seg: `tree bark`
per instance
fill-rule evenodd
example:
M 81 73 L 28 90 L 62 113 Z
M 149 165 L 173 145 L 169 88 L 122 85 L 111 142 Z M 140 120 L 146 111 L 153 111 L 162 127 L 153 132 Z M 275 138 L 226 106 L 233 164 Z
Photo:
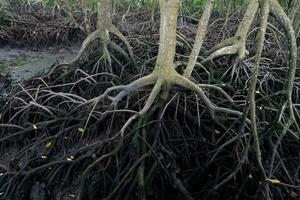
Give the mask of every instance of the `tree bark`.
M 179 0 L 174 0 L 170 1 L 166 0 L 160 0 L 159 2 L 161 10 L 161 18 L 160 35 L 160 39 L 158 55 L 156 65 L 156 67 L 165 68 L 174 68 L 173 63 L 175 54 L 176 44 L 176 33 L 177 21 L 179 6 Z
M 197 32 L 195 39 L 195 40 L 191 54 L 190 54 L 187 66 L 184 72 L 184 76 L 188 78 L 191 76 L 193 70 L 195 65 L 202 46 L 203 42 L 205 38 L 207 27 L 212 10 L 214 0 L 207 0 L 205 3 L 203 13 L 199 21 Z

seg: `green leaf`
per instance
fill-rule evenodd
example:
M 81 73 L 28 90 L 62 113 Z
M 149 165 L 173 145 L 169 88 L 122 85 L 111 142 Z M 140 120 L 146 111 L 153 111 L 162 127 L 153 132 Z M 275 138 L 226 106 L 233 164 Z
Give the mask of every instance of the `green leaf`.
M 79 133 L 82 135 L 84 134 L 85 130 L 84 128 L 78 128 Z

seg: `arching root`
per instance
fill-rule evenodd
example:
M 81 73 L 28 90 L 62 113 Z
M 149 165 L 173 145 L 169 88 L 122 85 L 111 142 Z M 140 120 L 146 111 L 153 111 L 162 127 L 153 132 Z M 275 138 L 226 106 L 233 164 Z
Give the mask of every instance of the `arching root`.
M 215 46 L 212 50 L 208 52 L 208 57 L 202 62 L 205 63 L 211 61 L 216 58 L 221 57 L 227 55 L 231 55 L 235 56 L 233 63 L 231 78 L 232 80 L 234 72 L 237 66 L 249 53 L 246 49 L 246 40 L 248 32 L 250 29 L 259 5 L 257 0 L 250 0 L 247 6 L 246 12 L 243 17 L 243 19 L 238 28 L 234 37 L 225 40 L 219 44 Z
M 114 86 L 107 89 L 106 90 L 102 95 L 91 100 L 89 101 L 96 103 L 103 100 L 106 98 L 110 99 L 112 101 L 112 105 L 116 106 L 115 105 L 126 96 L 130 94 L 131 92 L 136 91 L 143 87 L 155 84 L 157 77 L 153 74 L 149 74 L 151 75 L 148 75 L 138 79 L 127 85 L 124 85 Z M 108 94 L 116 90 L 121 90 L 121 92 L 120 92 L 114 97 L 109 96 Z
M 111 105 L 115 109 L 117 105 L 123 98 L 127 96 L 131 93 L 135 91 L 144 89 L 149 86 L 153 86 L 151 91 L 141 110 L 133 114 L 124 124 L 118 133 L 113 137 L 118 140 L 116 147 L 109 153 L 103 155 L 91 164 L 84 172 L 81 181 L 81 185 L 80 194 L 78 199 L 83 199 L 85 195 L 86 191 L 86 182 L 89 172 L 96 164 L 109 157 L 116 155 L 123 143 L 125 136 L 125 131 L 136 119 L 145 117 L 149 115 L 152 111 L 153 106 L 160 103 L 161 99 L 166 100 L 168 97 L 172 88 L 179 87 L 189 91 L 195 92 L 200 99 L 202 100 L 208 111 L 214 121 L 216 113 L 222 113 L 232 115 L 239 117 L 243 116 L 243 113 L 229 108 L 219 107 L 213 104 L 209 98 L 207 97 L 202 89 L 203 88 L 215 89 L 227 98 L 230 102 L 234 102 L 230 97 L 225 91 L 218 87 L 213 85 L 205 84 L 197 84 L 191 81 L 187 78 L 180 74 L 175 71 L 175 69 L 169 67 L 165 68 L 156 67 L 152 73 L 138 79 L 127 85 L 122 85 L 109 87 L 103 94 L 95 98 L 94 98 L 87 102 L 90 104 L 92 103 L 95 107 L 100 101 L 107 99 L 111 101 Z M 116 91 L 120 91 L 114 96 L 110 96 L 110 92 L 111 93 Z M 167 71 L 163 70 L 167 69 Z
M 215 120 L 216 118 L 216 113 L 221 113 L 242 117 L 243 113 L 239 111 L 233 110 L 229 108 L 220 107 L 213 104 L 209 98 L 207 97 L 202 89 L 207 88 L 214 89 L 220 92 L 229 102 L 233 103 L 232 98 L 221 88 L 217 86 L 208 84 L 197 84 L 191 81 L 185 77 L 179 74 L 175 70 L 170 73 L 173 75 L 166 76 L 156 73 L 155 71 L 151 74 L 138 79 L 127 85 L 123 85 L 115 86 L 108 88 L 102 95 L 91 100 L 89 102 L 97 103 L 104 100 L 106 98 L 111 101 L 111 106 L 115 108 L 119 102 L 126 96 L 133 92 L 143 88 L 147 86 L 153 85 L 153 89 L 152 89 L 148 98 L 142 109 L 127 120 L 120 132 L 123 134 L 128 126 L 136 119 L 141 117 L 145 115 L 149 110 L 153 104 L 158 98 L 158 96 L 165 96 L 161 99 L 166 99 L 165 94 L 169 94 L 168 90 L 169 91 L 172 87 L 177 86 L 190 91 L 195 92 L 200 99 L 206 107 L 212 119 Z M 122 90 L 115 96 L 109 96 L 109 92 L 110 93 L 117 90 Z M 251 121 L 247 120 L 248 124 Z
M 223 94 L 227 94 L 225 96 L 229 97 L 229 95 L 224 91 L 216 86 L 207 84 L 203 86 L 201 84 L 198 85 L 194 83 L 188 79 L 178 74 L 177 73 L 176 81 L 177 79 L 176 84 L 181 87 L 185 89 L 191 90 L 191 91 L 195 92 L 198 96 L 203 102 L 208 110 L 212 119 L 215 120 L 216 116 L 215 117 L 216 113 L 221 113 L 233 115 L 238 117 L 242 117 L 243 115 L 243 113 L 242 112 L 230 109 L 229 108 L 219 107 L 213 104 L 210 100 L 204 93 L 202 89 L 202 88 L 209 87 L 214 88 L 216 89 L 217 87 L 219 91 L 223 91 Z M 251 121 L 247 120 L 248 123 L 251 123 L 249 122 Z
M 225 56 L 235 56 L 233 61 L 231 77 L 232 78 L 238 64 L 245 59 L 245 57 L 249 55 L 249 53 L 246 48 L 245 38 L 243 40 L 240 36 L 236 36 L 225 40 L 214 47 L 207 53 L 208 57 L 204 60 L 203 59 L 202 64 L 204 64 L 208 62 L 213 62 L 214 59 Z
M 108 59 L 108 61 L 110 56 L 108 48 L 114 50 L 122 55 L 125 59 L 129 61 L 130 59 L 135 65 L 135 61 L 132 49 L 127 39 L 126 38 L 115 26 L 111 25 L 111 26 L 105 29 L 98 29 L 93 32 L 89 34 L 83 42 L 81 47 L 78 53 L 74 59 L 69 63 L 64 65 L 72 66 L 79 62 L 82 58 L 84 53 L 92 42 L 98 39 L 100 40 L 103 45 L 103 53 Z M 111 33 L 117 37 L 120 41 L 124 43 L 128 52 L 128 53 L 120 47 L 117 44 L 110 40 L 109 33 Z
M 238 62 L 242 61 L 245 57 L 245 56 L 249 55 L 249 53 L 246 49 L 245 39 L 244 39 L 239 36 L 236 36 L 225 40 L 218 44 L 209 51 L 208 51 L 207 55 L 209 56 L 201 63 L 206 63 L 220 57 L 228 55 L 236 55 L 237 57 L 236 62 Z

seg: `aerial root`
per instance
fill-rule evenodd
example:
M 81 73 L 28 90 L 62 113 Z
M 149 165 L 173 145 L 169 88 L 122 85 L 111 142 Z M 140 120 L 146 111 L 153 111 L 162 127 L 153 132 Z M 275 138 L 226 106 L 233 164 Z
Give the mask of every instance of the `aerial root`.
M 231 77 L 232 78 L 238 64 L 245 59 L 245 57 L 249 55 L 249 52 L 246 50 L 245 39 L 239 37 L 239 36 L 235 36 L 233 37 L 225 40 L 214 47 L 207 53 L 208 57 L 202 61 L 202 65 L 208 62 L 212 62 L 214 59 L 228 55 L 235 55 L 235 57 L 233 61 L 233 65 Z
M 95 31 L 89 34 L 83 42 L 81 47 L 78 53 L 74 59 L 69 63 L 64 65 L 72 66 L 76 64 L 82 57 L 84 53 L 90 44 L 94 41 L 98 39 L 102 42 L 104 46 L 103 48 L 104 52 L 104 55 L 108 60 L 109 65 L 111 62 L 110 54 L 109 53 L 108 46 L 122 55 L 125 59 L 129 61 L 131 59 L 135 65 L 135 61 L 133 52 L 131 46 L 126 38 L 114 25 L 110 25 L 110 27 L 104 29 L 98 29 Z M 120 48 L 117 44 L 110 40 L 109 35 L 107 34 L 111 33 L 116 36 L 120 41 L 124 43 L 128 52 L 127 54 L 121 47 Z
M 215 115 L 217 112 L 222 113 L 234 115 L 240 117 L 244 116 L 242 112 L 230 109 L 229 108 L 219 107 L 213 104 L 210 100 L 204 93 L 205 92 L 201 89 L 201 85 L 202 84 L 198 85 L 194 83 L 188 79 L 182 76 L 178 75 L 176 79 L 177 80 L 176 84 L 181 87 L 192 91 L 195 92 L 204 103 L 207 108 L 209 113 L 213 120 L 215 120 Z M 216 86 L 211 85 L 210 87 L 212 87 L 216 89 Z M 247 123 L 250 123 L 250 120 L 247 119 Z M 209 87 L 207 86 L 209 85 L 204 85 L 204 87 Z M 223 94 L 227 94 L 226 97 L 229 94 L 225 93 Z
M 109 44 L 109 48 L 110 47 L 114 50 L 122 55 L 125 59 L 129 61 L 131 59 L 127 56 L 129 55 L 119 46 L 114 42 L 112 40 Z
M 129 53 L 129 55 L 134 63 L 135 64 L 136 64 L 135 62 L 134 55 L 133 53 L 132 48 L 127 39 L 113 24 L 109 29 L 109 31 L 120 39 L 125 45 Z
M 101 30 L 97 30 L 89 34 L 83 42 L 81 47 L 77 55 L 70 63 L 70 65 L 74 64 L 79 61 L 85 51 L 86 50 L 90 43 L 97 39 L 100 39 L 101 38 L 100 33 L 103 31 Z
M 135 114 L 131 117 L 129 118 L 120 131 L 121 135 L 123 135 L 127 127 L 136 119 L 143 116 L 147 113 L 154 102 L 159 93 L 160 93 L 162 85 L 163 85 L 163 81 L 160 79 L 158 79 L 155 84 L 144 106 L 141 111 Z
M 215 85 L 207 84 L 197 84 L 198 87 L 203 88 L 207 88 L 216 90 L 220 92 L 230 103 L 234 103 L 234 101 L 227 92 L 226 92 L 220 87 Z
M 212 61 L 216 58 L 218 58 L 227 55 L 237 55 L 237 56 L 239 59 L 239 61 L 243 60 L 249 53 L 246 49 L 244 39 L 240 38 L 239 36 L 235 36 L 235 37 L 230 38 L 223 41 L 214 47 L 207 53 L 208 57 L 204 60 L 203 59 L 202 63 L 206 63 L 210 61 Z
M 91 100 L 94 101 L 101 101 L 105 99 L 106 97 L 111 100 L 113 105 L 115 105 L 126 96 L 130 94 L 132 92 L 149 85 L 153 85 L 157 79 L 155 75 L 151 74 L 146 76 L 145 76 L 138 79 L 127 85 L 114 86 L 109 88 L 101 95 L 100 96 L 93 99 Z M 122 90 L 114 97 L 107 95 L 111 92 L 116 90 Z
M 148 75 L 138 79 L 127 85 L 122 85 L 109 87 L 103 94 L 95 98 L 91 99 L 88 103 L 92 103 L 95 105 L 106 98 L 110 100 L 111 102 L 110 106 L 115 109 L 119 101 L 120 101 L 134 91 L 136 91 L 150 85 L 154 85 L 153 89 L 152 89 L 148 98 L 147 99 L 143 108 L 128 119 L 119 132 L 123 135 L 127 127 L 135 120 L 145 115 L 149 110 L 153 104 L 160 93 L 164 95 L 162 88 L 165 85 L 177 85 L 181 87 L 189 90 L 195 92 L 204 103 L 212 119 L 215 120 L 215 116 L 216 112 L 228 114 L 240 117 L 244 116 L 242 112 L 223 107 L 219 107 L 213 104 L 210 99 L 206 96 L 202 88 L 207 88 L 214 89 L 220 92 L 228 100 L 232 103 L 234 102 L 232 98 L 221 88 L 217 86 L 206 84 L 198 84 L 194 83 L 180 74 L 175 74 L 175 76 L 168 81 L 154 73 Z M 114 96 L 109 96 L 110 92 L 121 90 L 118 94 Z M 249 123 L 249 120 L 246 121 Z
M 174 186 L 177 188 L 184 197 L 187 200 L 192 200 L 194 199 L 184 185 L 181 180 L 177 177 L 175 172 L 171 174 L 171 177 L 173 181 Z
M 136 91 L 150 85 L 154 85 L 154 86 L 149 95 L 143 108 L 128 119 L 120 131 L 122 135 L 128 126 L 136 119 L 143 116 L 147 113 L 157 97 L 160 93 L 164 94 L 162 87 L 165 85 L 169 85 L 167 90 L 170 90 L 170 86 L 175 85 L 191 91 L 196 93 L 203 102 L 207 109 L 212 119 L 215 120 L 215 116 L 217 112 L 242 117 L 243 113 L 239 111 L 228 108 L 221 107 L 214 105 L 208 97 L 207 97 L 202 89 L 207 88 L 216 90 L 222 94 L 229 102 L 234 103 L 233 99 L 221 88 L 217 86 L 208 84 L 197 84 L 191 81 L 187 78 L 181 75 L 176 73 L 168 80 L 160 76 L 155 73 L 150 74 L 145 76 L 138 79 L 127 85 L 121 85 L 109 87 L 103 94 L 90 100 L 86 103 L 90 104 L 91 102 L 95 107 L 100 101 L 104 101 L 107 97 L 111 102 L 110 105 L 112 109 L 116 108 L 118 103 L 126 96 L 127 96 L 134 91 Z M 115 91 L 119 91 L 114 97 L 109 94 Z M 247 123 L 251 122 L 247 119 Z

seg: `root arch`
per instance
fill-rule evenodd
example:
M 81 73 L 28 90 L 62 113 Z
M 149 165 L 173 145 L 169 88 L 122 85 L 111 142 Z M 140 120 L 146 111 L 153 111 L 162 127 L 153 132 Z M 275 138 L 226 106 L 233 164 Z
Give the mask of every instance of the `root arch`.
M 112 24 L 112 5 L 110 0 L 100 0 L 97 5 L 98 9 L 97 10 L 97 25 L 96 30 L 88 34 L 87 38 L 83 42 L 79 51 L 75 58 L 69 63 L 67 65 L 71 66 L 75 66 L 79 64 L 81 59 L 84 59 L 84 56 L 83 56 L 90 44 L 96 40 L 99 40 L 101 44 L 100 48 L 101 48 L 102 57 L 108 62 L 110 72 L 112 72 L 111 63 L 112 61 L 109 49 L 113 50 L 123 56 L 128 62 L 132 61 L 135 65 L 135 60 L 132 49 L 128 41 L 124 35 Z M 110 38 L 110 34 L 112 34 L 118 38 L 122 42 L 123 42 L 126 48 L 127 52 L 120 47 L 114 42 Z M 65 65 L 67 64 L 62 64 Z

